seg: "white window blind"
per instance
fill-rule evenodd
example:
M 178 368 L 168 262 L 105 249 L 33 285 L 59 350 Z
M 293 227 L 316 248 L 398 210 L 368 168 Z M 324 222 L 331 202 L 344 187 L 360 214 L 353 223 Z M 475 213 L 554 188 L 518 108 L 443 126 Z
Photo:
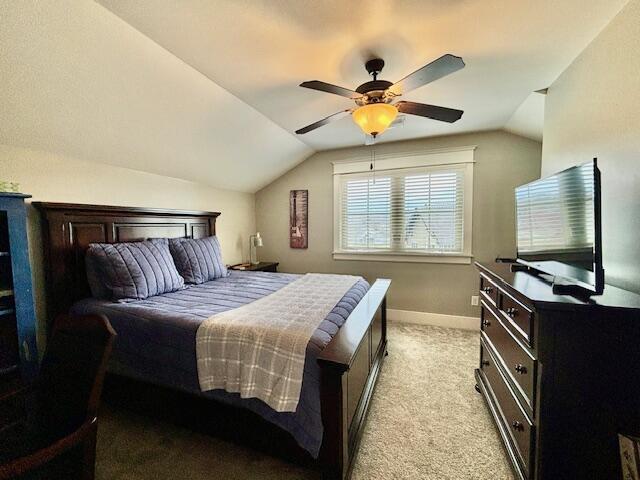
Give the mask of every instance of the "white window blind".
M 391 187 L 392 179 L 388 177 L 373 179 L 369 176 L 361 178 L 344 179 L 342 195 L 343 199 L 342 206 L 342 249 L 347 250 L 360 250 L 391 249 L 391 219 L 392 207 L 391 200 L 392 196 Z
M 465 249 L 465 191 L 465 175 L 468 167 L 461 165 L 398 169 L 373 173 L 339 174 L 339 251 L 346 252 L 397 253 L 436 255 L 441 254 L 465 254 Z

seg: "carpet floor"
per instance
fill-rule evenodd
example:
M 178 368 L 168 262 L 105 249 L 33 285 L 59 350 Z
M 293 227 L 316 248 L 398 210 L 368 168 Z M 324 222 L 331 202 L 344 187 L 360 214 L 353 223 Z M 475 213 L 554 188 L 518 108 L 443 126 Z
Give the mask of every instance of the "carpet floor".
M 483 401 L 474 388 L 473 370 L 478 362 L 479 339 L 477 333 L 446 328 L 392 323 L 389 327 L 389 352 L 376 388 L 352 477 L 353 480 L 401 479 L 439 479 L 509 480 L 513 478 L 497 434 Z M 219 439 L 111 407 L 102 410 L 98 437 L 97 480 L 219 479 L 314 480 L 321 478 L 318 473 Z

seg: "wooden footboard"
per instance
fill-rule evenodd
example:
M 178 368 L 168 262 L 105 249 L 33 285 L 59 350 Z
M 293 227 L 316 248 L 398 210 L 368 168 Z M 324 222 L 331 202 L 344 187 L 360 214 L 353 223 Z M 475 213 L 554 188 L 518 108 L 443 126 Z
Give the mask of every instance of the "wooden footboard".
M 350 476 L 371 399 L 383 360 L 387 352 L 386 317 L 386 295 L 391 282 L 387 279 L 378 279 L 349 316 L 346 322 L 318 358 L 321 369 L 321 403 L 324 434 L 320 460 L 325 480 L 343 480 Z

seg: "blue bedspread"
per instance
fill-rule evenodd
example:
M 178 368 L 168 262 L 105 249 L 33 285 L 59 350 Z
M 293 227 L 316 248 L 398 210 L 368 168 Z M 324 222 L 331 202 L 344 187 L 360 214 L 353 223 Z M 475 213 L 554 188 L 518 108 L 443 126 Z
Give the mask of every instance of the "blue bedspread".
M 315 331 L 308 345 L 300 400 L 295 413 L 278 413 L 258 399 L 241 399 L 238 395 L 219 390 L 201 392 L 199 387 L 195 349 L 196 332 L 200 323 L 214 314 L 238 307 L 274 292 L 300 276 L 292 274 L 231 271 L 230 276 L 190 287 L 184 290 L 127 303 L 118 303 L 93 299 L 82 300 L 72 307 L 72 312 L 81 314 L 92 313 L 106 314 L 118 334 L 109 369 L 116 373 L 212 398 L 251 410 L 290 433 L 303 448 L 317 459 L 322 439 L 323 431 L 320 408 L 320 371 L 316 357 L 329 342 L 370 287 L 363 278 L 352 287 Z

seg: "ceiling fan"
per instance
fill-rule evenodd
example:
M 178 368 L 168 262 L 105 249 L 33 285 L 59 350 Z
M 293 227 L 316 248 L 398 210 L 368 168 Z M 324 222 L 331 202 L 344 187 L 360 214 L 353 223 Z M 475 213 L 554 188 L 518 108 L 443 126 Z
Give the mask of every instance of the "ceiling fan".
M 342 118 L 349 114 L 365 133 L 375 138 L 390 126 L 396 117 L 398 112 L 425 117 L 445 122 L 452 123 L 461 118 L 463 111 L 444 107 L 406 101 L 400 101 L 392 104 L 396 98 L 411 91 L 441 78 L 463 68 L 465 64 L 462 58 L 450 54 L 446 54 L 426 65 L 395 83 L 377 79 L 385 64 L 382 59 L 372 59 L 366 62 L 365 67 L 374 80 L 364 83 L 353 90 L 316 80 L 303 82 L 299 86 L 347 97 L 355 101 L 357 107 L 343 110 L 297 130 L 295 134 L 304 134 L 316 129 L 328 123 Z

